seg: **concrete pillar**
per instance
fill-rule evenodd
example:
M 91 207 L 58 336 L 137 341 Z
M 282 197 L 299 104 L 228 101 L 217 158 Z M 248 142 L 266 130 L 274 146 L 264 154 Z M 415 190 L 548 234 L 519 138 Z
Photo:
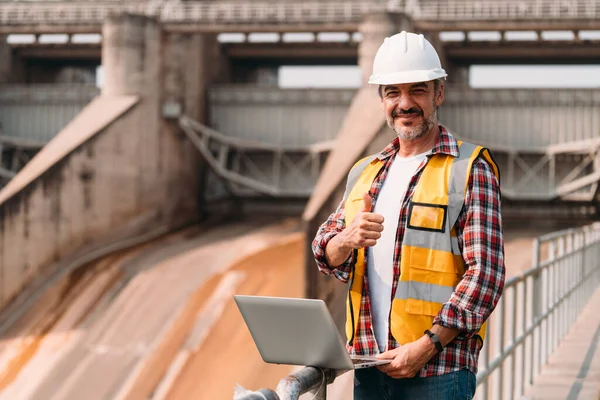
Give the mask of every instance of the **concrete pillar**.
M 215 34 L 165 34 L 163 53 L 163 69 L 162 104 L 181 105 L 181 112 L 192 119 L 208 125 L 208 89 L 213 83 L 225 81 L 229 72 Z M 200 216 L 204 215 L 204 195 L 208 180 L 208 166 L 200 156 L 198 150 L 183 137 L 184 146 L 180 148 L 178 161 L 180 165 L 172 174 L 180 177 L 179 180 L 188 194 L 187 199 L 178 203 L 174 203 L 166 208 L 168 213 L 171 207 L 174 214 L 178 208 L 191 209 L 195 203 Z M 180 131 L 171 124 L 166 121 L 163 125 L 165 130 L 171 130 L 173 135 L 180 135 Z
M 205 122 L 207 106 L 207 90 L 210 85 L 219 79 L 219 74 L 222 70 L 220 47 L 215 34 L 170 34 L 165 37 L 164 44 L 164 69 L 163 102 L 173 102 L 181 104 L 185 114 L 194 119 Z
M 436 50 L 440 59 L 442 66 L 446 71 L 448 75 L 447 82 L 453 86 L 468 86 L 469 82 L 469 67 L 461 65 L 453 65 L 445 53 L 443 42 L 440 38 L 438 32 L 433 32 L 425 34 L 426 38 L 432 44 Z
M 110 15 L 105 21 L 102 32 L 103 36 L 102 59 L 104 74 L 104 85 L 102 89 L 102 95 L 130 95 L 143 93 L 147 90 L 148 72 L 160 65 L 160 59 L 148 60 L 147 47 L 160 45 L 152 41 L 160 41 L 160 30 L 156 21 L 145 16 L 125 14 Z
M 160 113 L 161 107 L 162 33 L 160 25 L 156 19 L 138 15 L 120 14 L 111 16 L 105 20 L 103 27 L 102 61 L 105 77 L 101 96 L 139 96 L 139 102 L 126 116 L 127 125 L 123 129 L 123 135 L 113 137 L 115 148 L 120 148 L 131 154 L 134 159 L 130 168 L 130 173 L 137 177 L 131 180 L 131 190 L 136 201 L 136 212 L 141 214 L 150 210 L 159 210 L 160 217 L 168 220 L 169 215 L 163 212 L 171 197 L 178 198 L 180 192 L 170 192 L 168 184 L 170 170 L 167 165 L 170 161 L 169 156 L 176 158 L 176 151 L 165 150 L 165 136 L 162 131 Z
M 12 81 L 12 65 L 13 61 L 12 52 L 11 46 L 7 42 L 7 36 L 3 35 L 0 35 L 0 83 L 8 83 Z
M 385 38 L 403 30 L 411 30 L 411 24 L 409 18 L 402 14 L 393 14 L 382 12 L 384 13 L 375 13 L 367 15 L 359 27 L 359 31 L 362 35 L 362 40 L 359 46 L 358 53 L 358 63 L 362 73 L 362 86 L 368 86 L 368 80 L 372 72 L 373 61 L 378 49 Z

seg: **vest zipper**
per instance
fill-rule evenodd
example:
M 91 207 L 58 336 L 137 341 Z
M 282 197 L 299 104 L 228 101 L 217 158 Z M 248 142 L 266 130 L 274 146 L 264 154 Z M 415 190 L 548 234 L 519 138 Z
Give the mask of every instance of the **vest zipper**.
M 351 294 L 353 284 L 355 276 L 355 266 L 358 255 L 358 250 L 354 248 L 354 259 L 355 261 L 352 266 L 350 284 L 348 292 L 348 297 L 352 326 L 352 335 L 348 343 L 352 347 L 355 336 L 355 325 L 353 305 Z

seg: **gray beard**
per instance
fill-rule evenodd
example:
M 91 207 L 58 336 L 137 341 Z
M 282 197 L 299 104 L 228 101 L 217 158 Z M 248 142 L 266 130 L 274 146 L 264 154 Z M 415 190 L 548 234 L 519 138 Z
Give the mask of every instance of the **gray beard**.
M 434 112 L 429 118 L 425 120 L 420 124 L 416 126 L 410 127 L 403 127 L 397 128 L 394 123 L 394 119 L 391 117 L 387 117 L 387 122 L 388 126 L 392 129 L 401 140 L 406 140 L 408 141 L 417 139 L 423 136 L 435 126 L 437 119 L 438 109 L 439 108 L 435 107 Z

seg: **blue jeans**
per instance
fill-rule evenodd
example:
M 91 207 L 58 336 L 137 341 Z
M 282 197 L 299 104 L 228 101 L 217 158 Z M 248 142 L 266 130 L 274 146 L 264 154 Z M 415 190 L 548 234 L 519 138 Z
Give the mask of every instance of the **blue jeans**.
M 462 370 L 438 376 L 424 378 L 394 379 L 375 368 L 355 369 L 354 400 L 453 400 L 472 400 L 474 396 L 476 387 L 476 379 L 473 373 L 467 370 Z

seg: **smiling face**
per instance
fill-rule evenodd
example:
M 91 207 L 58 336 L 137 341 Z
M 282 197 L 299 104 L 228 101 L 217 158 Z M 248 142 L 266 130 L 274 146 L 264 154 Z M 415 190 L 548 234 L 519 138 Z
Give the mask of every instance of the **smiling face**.
M 444 96 L 443 90 L 444 90 L 443 84 L 432 81 L 426 82 L 391 85 L 387 85 L 380 87 L 381 100 L 388 124 L 396 133 L 401 140 L 413 140 L 419 138 L 432 131 L 437 124 L 437 109 L 442 104 Z

